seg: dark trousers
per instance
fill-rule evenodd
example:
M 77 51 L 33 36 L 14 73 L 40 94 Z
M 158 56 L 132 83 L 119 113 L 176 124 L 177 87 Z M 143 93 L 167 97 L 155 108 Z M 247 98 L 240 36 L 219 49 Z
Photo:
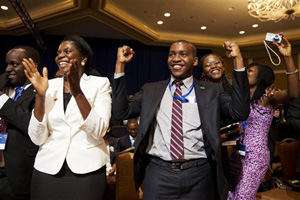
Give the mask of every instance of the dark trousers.
M 23 195 L 15 195 L 12 191 L 8 183 L 7 177 L 1 177 L 0 180 L 0 200 L 29 200 L 30 198 L 29 194 Z
M 183 170 L 175 171 L 167 165 L 170 163 L 160 160 L 158 163 L 156 158 L 155 162 L 151 161 L 147 167 L 145 174 L 143 200 L 165 200 L 170 199 L 174 200 L 178 199 L 185 200 L 210 200 L 214 198 L 214 194 L 212 173 L 211 168 L 208 162 L 204 162 L 203 164 Z

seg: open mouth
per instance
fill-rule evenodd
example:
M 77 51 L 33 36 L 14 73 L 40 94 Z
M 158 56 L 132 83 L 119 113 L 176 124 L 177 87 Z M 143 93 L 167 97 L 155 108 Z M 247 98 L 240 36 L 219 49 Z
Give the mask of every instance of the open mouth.
M 178 70 L 183 68 L 183 65 L 175 64 L 176 65 L 172 65 L 173 69 Z
M 216 74 L 220 73 L 220 70 L 219 69 L 215 69 L 211 71 L 211 74 Z

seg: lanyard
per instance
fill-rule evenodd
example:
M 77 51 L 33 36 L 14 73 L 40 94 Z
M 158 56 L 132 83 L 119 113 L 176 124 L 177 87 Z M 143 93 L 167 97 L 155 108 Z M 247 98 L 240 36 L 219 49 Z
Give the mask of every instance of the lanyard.
M 13 100 L 15 101 L 19 98 L 25 87 L 26 86 L 22 87 L 17 87 L 16 91 L 16 95 Z
M 172 97 L 178 100 L 183 100 L 181 101 L 189 102 L 189 100 L 185 98 L 192 92 L 192 91 L 194 87 L 194 83 L 193 81 L 192 86 L 188 93 L 184 95 L 181 96 L 183 97 L 174 96 L 172 93 L 171 89 L 171 85 L 169 82 L 169 89 L 171 93 Z

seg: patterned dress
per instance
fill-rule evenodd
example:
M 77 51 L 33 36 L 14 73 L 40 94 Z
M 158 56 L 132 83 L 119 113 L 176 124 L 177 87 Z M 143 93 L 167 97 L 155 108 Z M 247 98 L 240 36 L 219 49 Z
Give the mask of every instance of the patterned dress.
M 271 124 L 273 117 L 274 110 L 262 106 L 257 103 L 250 106 L 250 112 L 245 128 L 245 132 L 243 138 L 240 138 L 240 142 L 246 145 L 246 151 L 245 156 L 240 155 L 235 152 L 238 149 L 234 149 L 230 159 L 230 171 L 228 200 L 255 200 L 256 193 L 263 178 L 268 168 L 270 157 L 268 146 L 268 134 Z

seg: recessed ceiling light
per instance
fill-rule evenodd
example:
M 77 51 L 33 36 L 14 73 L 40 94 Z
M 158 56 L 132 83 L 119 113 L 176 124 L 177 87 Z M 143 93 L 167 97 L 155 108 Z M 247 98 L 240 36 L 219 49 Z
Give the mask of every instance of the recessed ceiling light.
M 205 26 L 201 26 L 201 29 L 204 30 L 208 27 Z
M 162 23 L 163 25 L 163 21 L 157 21 L 157 24 L 161 25 Z
M 3 5 L 1 7 L 2 10 L 8 10 L 8 7 Z
M 231 11 L 234 10 L 234 7 L 229 7 L 230 12 Z
M 239 34 L 245 34 L 245 31 L 240 31 Z
M 252 27 L 254 28 L 258 27 L 258 24 L 253 24 Z
M 171 14 L 169 13 L 164 13 L 165 18 L 166 17 L 170 17 Z

